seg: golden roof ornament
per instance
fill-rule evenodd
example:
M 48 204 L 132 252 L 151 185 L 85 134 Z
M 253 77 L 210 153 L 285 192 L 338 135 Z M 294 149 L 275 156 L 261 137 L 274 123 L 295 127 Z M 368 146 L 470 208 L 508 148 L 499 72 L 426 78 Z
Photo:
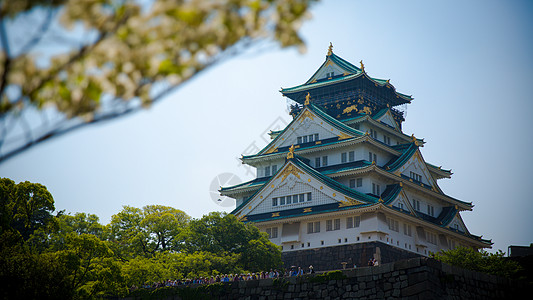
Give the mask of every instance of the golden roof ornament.
M 362 72 L 365 72 L 365 69 L 363 61 L 361 59 L 360 63 Z
M 294 145 L 291 145 L 290 149 L 289 147 L 289 152 L 287 154 L 287 159 L 291 159 L 294 158 Z
M 308 92 L 305 98 L 305 100 L 304 105 L 306 106 L 310 104 L 310 93 Z
M 332 43 L 330 41 L 330 44 L 328 48 L 327 56 L 331 56 L 332 55 L 332 51 L 333 47 Z

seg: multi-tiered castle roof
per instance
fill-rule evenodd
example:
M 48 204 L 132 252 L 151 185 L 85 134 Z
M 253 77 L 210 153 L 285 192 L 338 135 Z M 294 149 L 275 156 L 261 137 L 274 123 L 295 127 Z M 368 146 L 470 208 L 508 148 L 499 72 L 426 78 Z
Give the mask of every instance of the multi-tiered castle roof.
M 299 86 L 281 89 L 281 93 L 295 102 L 291 112 L 294 120 L 281 131 L 271 132 L 272 141 L 256 154 L 242 157 L 242 162 L 257 168 L 257 178 L 235 186 L 221 188 L 221 194 L 237 199 L 237 207 L 232 213 L 243 221 L 254 222 L 269 235 L 272 241 L 282 246 L 284 251 L 289 251 L 330 246 L 340 243 L 361 243 L 371 241 L 386 241 L 399 248 L 424 255 L 460 245 L 477 248 L 490 247 L 490 242 L 470 233 L 462 220 L 460 212 L 472 209 L 473 205 L 446 195 L 437 184 L 437 180 L 451 177 L 452 172 L 425 161 L 420 150 L 424 143 L 423 139 L 402 133 L 403 112 L 397 108 L 412 101 L 413 97 L 397 92 L 390 81 L 371 77 L 366 73 L 363 62 L 357 67 L 334 54 L 330 45 L 325 61 L 306 83 Z

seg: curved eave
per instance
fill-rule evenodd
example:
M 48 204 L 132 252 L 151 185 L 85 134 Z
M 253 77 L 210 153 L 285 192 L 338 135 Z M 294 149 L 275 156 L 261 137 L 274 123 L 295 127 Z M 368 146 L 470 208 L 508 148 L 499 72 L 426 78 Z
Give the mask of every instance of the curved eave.
M 295 150 L 298 154 L 303 155 L 316 152 L 346 146 L 344 145 L 349 145 L 367 142 L 393 155 L 398 156 L 402 154 L 402 153 L 379 141 L 367 135 L 345 139 L 338 139 L 334 141 L 326 143 L 319 141 L 321 143 L 303 147 L 299 147 L 295 146 Z M 254 163 L 258 161 L 279 159 L 286 156 L 289 146 L 285 146 L 276 152 L 265 154 L 259 154 L 246 156 L 242 156 L 241 160 L 245 163 L 254 166 Z
M 488 240 L 484 240 L 479 237 L 466 232 L 460 232 L 433 222 L 424 219 L 412 214 L 408 211 L 398 209 L 394 207 L 384 205 L 383 203 L 380 203 L 379 208 L 382 209 L 387 210 L 392 213 L 396 215 L 405 217 L 414 220 L 421 221 L 428 225 L 431 228 L 437 231 L 444 231 L 453 235 L 458 238 L 468 240 L 466 241 L 477 243 L 477 246 L 482 247 L 489 247 L 493 244 Z
M 374 119 L 368 115 L 361 115 L 348 119 L 340 120 L 346 124 L 353 124 L 362 123 L 367 121 L 375 126 L 396 136 L 400 138 L 406 142 L 404 143 L 410 143 L 412 140 L 412 136 L 407 135 L 399 130 L 397 130 L 386 124 L 378 121 Z M 417 137 L 417 141 L 421 148 L 426 142 L 422 139 L 418 139 Z
M 263 155 L 272 147 L 277 143 L 286 130 L 292 126 L 300 117 L 304 113 L 306 109 L 310 110 L 313 113 L 318 116 L 331 126 L 336 128 L 337 130 L 342 131 L 350 135 L 355 136 L 362 136 L 363 134 L 361 131 L 354 129 L 339 121 L 329 115 L 318 107 L 312 104 L 310 104 L 305 106 L 291 122 L 282 130 L 276 132 L 278 133 L 274 139 L 266 146 L 255 155 Z M 241 157 L 244 161 L 245 156 Z M 246 157 L 256 156 L 254 155 L 251 155 Z
M 426 162 L 426 166 L 427 166 L 429 171 L 434 174 L 436 179 L 448 178 L 448 179 L 454 174 L 450 171 L 452 170 L 445 170 L 441 168 Z
M 392 162 L 388 163 L 384 166 L 389 172 L 393 172 L 395 171 L 402 166 L 415 154 L 418 149 L 418 147 L 415 143 L 411 143 L 408 148 L 404 151 L 402 155 L 400 155 L 397 159 Z
M 289 88 L 283 88 L 279 91 L 283 94 L 282 95 L 287 97 L 293 100 L 299 102 L 295 99 L 303 99 L 303 97 L 299 97 L 301 93 L 307 92 L 315 89 L 327 86 L 334 85 L 338 83 L 347 82 L 351 80 L 356 80 L 360 78 L 366 79 L 377 87 L 382 88 L 392 89 L 393 94 L 398 100 L 393 106 L 410 103 L 413 99 L 412 97 L 401 93 L 397 92 L 394 86 L 385 80 L 379 79 L 375 79 L 369 76 L 364 72 L 357 74 L 352 74 L 321 81 L 305 84 Z
M 401 177 L 389 172 L 378 166 L 374 164 L 369 165 L 364 167 L 356 168 L 348 170 L 343 170 L 339 172 L 332 174 L 327 174 L 333 178 L 355 175 L 360 175 L 364 173 L 371 172 L 375 172 L 389 179 L 396 181 L 400 181 L 402 185 L 406 185 L 417 190 L 425 193 L 431 196 L 436 197 L 440 199 L 445 202 L 451 203 L 458 206 L 461 210 L 472 210 L 472 203 L 462 201 L 449 196 L 438 192 L 428 187 L 424 187 L 419 184 L 412 182 L 405 178 Z
M 234 214 L 236 213 L 244 207 L 259 193 L 263 190 L 265 186 L 269 186 L 270 182 L 276 179 L 278 173 L 285 169 L 287 164 L 291 163 L 308 174 L 315 179 L 321 182 L 330 188 L 340 193 L 359 201 L 367 203 L 373 203 L 377 202 L 378 198 L 365 194 L 359 192 L 349 188 L 340 183 L 317 171 L 299 159 L 296 154 L 295 157 L 291 159 L 287 159 L 286 163 L 265 183 L 261 186 L 262 187 L 258 190 L 240 205 L 234 209 L 231 213 Z

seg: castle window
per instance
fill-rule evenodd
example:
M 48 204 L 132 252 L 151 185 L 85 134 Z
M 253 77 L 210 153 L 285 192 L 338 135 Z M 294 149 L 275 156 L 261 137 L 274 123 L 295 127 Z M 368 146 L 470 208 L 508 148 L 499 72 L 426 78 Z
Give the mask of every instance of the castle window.
M 343 153 L 341 153 L 341 163 L 346 163 L 347 161 L 347 153 L 345 152 Z
M 380 189 L 380 185 L 375 183 L 372 183 L 372 193 L 375 195 L 380 196 L 381 192 Z
M 278 236 L 278 227 L 273 227 L 271 228 L 267 228 L 266 230 L 267 235 L 268 233 L 269 239 L 277 238 Z
M 272 168 L 272 175 L 274 175 L 277 171 L 277 165 L 273 165 Z
M 411 171 L 410 174 L 410 178 L 414 180 L 415 181 L 422 182 L 422 176 L 416 173 Z
M 349 187 L 351 188 L 355 188 L 356 183 L 356 179 L 350 179 L 349 183 Z
M 311 201 L 312 199 L 312 193 L 310 192 L 308 193 L 307 194 L 307 201 Z
M 308 141 L 308 136 L 303 136 L 303 143 L 307 143 Z
M 305 194 L 299 194 L 299 202 L 301 203 L 305 201 Z
M 353 151 L 348 152 L 349 155 L 347 156 L 349 156 L 348 159 L 349 162 L 353 162 L 355 159 L 355 152 Z
M 412 236 L 412 234 L 411 225 L 404 223 L 403 226 L 404 235 L 411 236 Z
M 413 208 L 418 211 L 420 211 L 420 201 L 415 199 L 413 199 Z
M 293 203 L 298 203 L 299 202 L 298 197 L 299 199 L 299 195 L 295 195 L 291 196 L 293 197 Z
M 280 205 L 285 205 L 285 197 L 280 197 Z
M 286 199 L 286 204 L 288 205 L 292 203 L 292 197 L 291 196 L 287 196 Z
M 317 141 L 319 140 L 319 134 L 317 133 L 315 134 L 314 135 L 314 140 Z
M 270 172 L 271 169 L 270 166 L 266 166 L 268 167 L 265 167 L 265 177 L 267 177 L 271 175 Z
M 334 222 L 334 230 L 340 230 L 340 219 L 335 219 Z
M 328 165 L 328 156 L 323 156 L 322 159 L 322 166 L 324 166 L 324 167 Z
M 394 231 L 399 232 L 399 222 L 396 220 L 390 218 L 389 217 L 388 222 L 389 229 Z
M 372 129 L 370 129 L 370 136 L 376 139 L 377 139 L 377 131 Z
M 317 222 L 312 222 L 308 223 L 308 228 L 307 233 L 309 234 L 316 233 L 320 232 L 320 223 L 319 221 Z
M 403 210 L 404 208 L 404 206 L 402 202 L 398 202 L 397 205 L 399 209 Z
M 329 231 L 340 230 L 340 219 L 335 219 L 333 220 L 327 220 L 326 223 L 326 231 Z
M 427 211 L 428 215 L 433 216 L 434 216 L 434 208 L 433 206 L 428 204 L 427 207 Z
M 369 162 L 376 162 L 377 164 L 377 155 L 375 153 L 369 152 Z
M 363 183 L 363 179 L 361 178 L 357 178 L 356 183 L 356 187 L 362 187 Z
M 437 244 L 437 238 L 436 234 L 430 232 L 429 231 L 427 235 L 428 239 L 428 242 L 435 245 Z
M 384 143 L 388 145 L 392 144 L 391 143 L 390 137 L 384 135 Z
M 321 166 L 321 159 L 322 158 L 318 157 L 316 158 L 315 159 L 315 167 L 317 168 Z
M 272 206 L 277 206 L 278 204 L 278 198 L 272 198 Z
M 302 142 L 302 137 L 297 137 L 297 144 L 301 144 Z
M 346 227 L 347 229 L 359 227 L 360 225 L 360 216 L 356 216 L 352 217 L 348 217 L 346 220 Z

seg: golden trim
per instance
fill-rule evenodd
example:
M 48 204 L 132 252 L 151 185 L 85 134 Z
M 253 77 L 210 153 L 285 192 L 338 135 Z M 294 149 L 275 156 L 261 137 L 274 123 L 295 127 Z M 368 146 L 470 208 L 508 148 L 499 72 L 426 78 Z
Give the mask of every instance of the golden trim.
M 347 107 L 344 109 L 342 114 L 346 114 L 351 112 L 353 111 L 358 112 L 358 110 L 356 106 L 357 105 L 353 105 L 348 107 Z
M 282 177 L 282 182 L 291 174 L 292 174 L 298 178 L 299 179 L 300 179 L 300 175 L 298 174 L 302 173 L 302 174 L 304 173 L 297 168 L 293 165 L 291 164 L 285 168 L 276 178 L 277 179 L 281 177 Z
M 304 208 L 303 211 L 303 213 L 310 212 L 312 212 L 312 208 Z
M 277 213 L 272 213 L 272 216 L 270 217 L 279 217 L 280 216 L 280 212 L 275 212 Z
M 351 138 L 353 137 L 342 132 L 340 132 L 340 134 L 338 136 L 339 140 L 342 140 Z
M 316 141 L 315 144 L 317 145 L 323 143 L 320 141 Z
M 336 197 L 336 193 L 333 193 L 332 196 L 335 197 Z
M 309 119 L 314 120 L 315 115 L 308 110 L 305 110 L 303 114 L 300 117 L 300 123 L 302 123 L 305 119 L 306 118 L 311 118 Z
M 306 106 L 310 104 L 310 93 L 308 92 L 305 98 L 304 105 Z
M 330 41 L 330 44 L 328 48 L 327 56 L 331 56 L 332 55 L 332 51 L 333 47 L 332 43 Z
M 291 145 L 290 149 L 289 147 L 289 152 L 287 154 L 287 159 L 291 159 L 294 158 L 294 145 Z
M 363 61 L 361 59 L 360 64 L 362 72 L 365 72 L 365 69 Z
M 311 179 L 309 177 L 308 182 L 311 182 Z
M 278 151 L 278 147 L 274 147 L 270 148 L 267 152 L 264 153 L 267 154 L 273 153 Z
M 340 207 L 353 206 L 361 204 L 365 204 L 364 203 L 348 197 L 346 196 L 344 196 L 345 200 L 340 200 L 339 203 L 339 209 Z

